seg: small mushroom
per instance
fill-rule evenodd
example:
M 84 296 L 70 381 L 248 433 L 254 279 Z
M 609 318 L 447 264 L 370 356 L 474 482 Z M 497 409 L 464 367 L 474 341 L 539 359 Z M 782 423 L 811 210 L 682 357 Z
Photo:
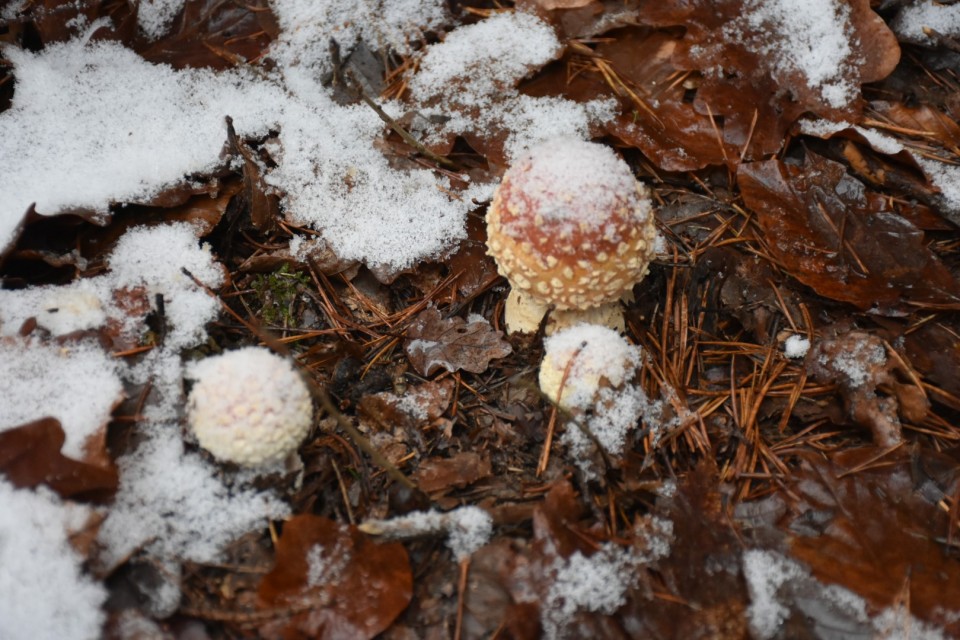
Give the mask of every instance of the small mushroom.
M 187 375 L 195 381 L 188 400 L 188 423 L 200 446 L 218 459 L 245 467 L 268 467 L 282 462 L 295 452 L 310 430 L 313 422 L 313 407 L 308 387 L 289 361 L 261 347 L 249 347 L 207 358 L 193 365 Z
M 568 413 L 570 418 L 562 439 L 576 463 L 590 478 L 596 466 L 593 457 L 595 444 L 603 448 L 603 452 L 611 457 L 609 461 L 615 463 L 623 453 L 632 433 L 642 418 L 656 420 L 660 411 L 660 404 L 650 402 L 639 384 L 638 375 L 641 362 L 641 350 L 610 328 L 585 324 L 561 329 L 544 341 L 545 354 L 539 373 L 540 387 L 544 394 Z M 581 427 L 585 427 L 592 436 L 587 436 Z
M 549 399 L 572 414 L 592 410 L 601 398 L 604 389 L 620 392 L 627 386 L 633 384 L 641 362 L 640 349 L 632 345 L 615 331 L 598 325 L 580 324 L 559 331 L 544 341 L 545 352 L 539 374 L 540 389 Z
M 645 274 L 654 251 L 655 225 L 647 189 L 636 181 L 628 165 L 605 145 L 562 137 L 542 143 L 522 156 L 505 174 L 497 190 L 487 216 L 488 251 L 497 261 L 499 272 L 508 279 L 512 288 L 506 304 L 505 321 L 508 332 L 535 332 L 547 311 L 553 309 L 548 333 L 584 320 L 622 330 L 623 319 L 620 301 Z

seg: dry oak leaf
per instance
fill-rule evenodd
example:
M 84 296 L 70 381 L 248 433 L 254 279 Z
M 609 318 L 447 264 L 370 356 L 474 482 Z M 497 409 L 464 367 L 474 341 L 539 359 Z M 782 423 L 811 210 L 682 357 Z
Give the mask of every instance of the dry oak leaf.
M 885 198 L 866 189 L 863 183 L 848 175 L 844 166 L 808 152 L 803 166 L 772 160 L 740 165 L 737 176 L 745 204 L 755 213 L 769 245 L 769 251 L 788 273 L 824 297 L 853 304 L 862 309 L 888 315 L 899 315 L 911 308 L 960 308 L 960 284 L 950 271 L 926 245 L 923 233 L 907 220 L 890 211 Z
M 427 309 L 418 315 L 406 331 L 405 350 L 410 362 L 420 375 L 429 376 L 441 368 L 450 371 L 464 370 L 473 373 L 482 373 L 487 369 L 491 360 L 508 356 L 513 350 L 503 338 L 502 332 L 497 331 L 484 319 L 472 319 L 468 322 L 458 317 L 443 319 L 438 309 Z
M 258 590 L 259 599 L 266 608 L 284 610 L 294 614 L 272 620 L 260 628 L 261 637 L 292 639 L 305 638 L 324 640 L 360 640 L 373 638 L 387 629 L 410 602 L 412 595 L 412 574 L 406 549 L 399 543 L 378 543 L 352 526 L 342 525 L 326 518 L 312 515 L 297 515 L 285 523 L 277 548 L 275 568 L 265 576 Z

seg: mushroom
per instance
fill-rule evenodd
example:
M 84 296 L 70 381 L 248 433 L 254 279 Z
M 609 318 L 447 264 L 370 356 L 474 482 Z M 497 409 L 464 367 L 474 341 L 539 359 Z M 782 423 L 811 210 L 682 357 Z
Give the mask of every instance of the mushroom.
M 623 453 L 629 434 L 644 416 L 656 423 L 660 413 L 660 403 L 650 402 L 636 379 L 641 362 L 641 351 L 612 329 L 595 325 L 581 324 L 560 330 L 545 340 L 545 354 L 539 373 L 540 387 L 544 394 L 568 413 L 570 418 L 563 439 L 575 461 L 588 476 L 593 476 L 592 455 L 595 443 L 615 459 Z
M 506 303 L 505 318 L 507 332 L 535 332 L 546 312 L 553 308 L 548 333 L 585 320 L 623 330 L 623 319 L 620 301 L 645 274 L 654 251 L 655 225 L 647 189 L 635 179 L 628 165 L 605 145 L 575 139 L 561 138 L 547 141 L 527 152 L 506 172 L 497 190 L 487 216 L 488 252 L 497 262 L 499 272 L 509 280 L 512 289 Z
M 311 428 L 313 420 L 313 408 L 310 393 L 304 381 L 289 361 L 261 347 L 248 347 L 204 359 L 194 364 L 187 374 L 196 381 L 190 393 L 187 408 L 189 425 L 200 446 L 218 459 L 245 467 L 268 467 L 282 462 L 294 453 Z

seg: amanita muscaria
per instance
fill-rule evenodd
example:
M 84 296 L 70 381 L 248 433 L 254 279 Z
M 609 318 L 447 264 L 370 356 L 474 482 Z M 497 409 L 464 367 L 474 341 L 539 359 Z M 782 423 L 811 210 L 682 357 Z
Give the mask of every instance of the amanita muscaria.
M 189 425 L 200 446 L 219 460 L 247 467 L 267 467 L 280 463 L 293 454 L 313 426 L 313 407 L 309 389 L 290 361 L 259 347 L 247 347 L 204 359 L 192 365 L 187 375 L 195 381 L 189 397 L 187 409 Z
M 547 141 L 528 151 L 506 172 L 496 192 L 487 216 L 488 252 L 496 259 L 500 273 L 508 279 L 512 288 L 506 304 L 505 317 L 507 332 L 535 332 L 547 311 L 553 309 L 548 331 L 579 322 L 592 322 L 623 330 L 623 319 L 620 301 L 645 274 L 654 251 L 655 225 L 647 189 L 637 181 L 629 167 L 612 149 L 600 144 L 575 139 L 564 138 Z

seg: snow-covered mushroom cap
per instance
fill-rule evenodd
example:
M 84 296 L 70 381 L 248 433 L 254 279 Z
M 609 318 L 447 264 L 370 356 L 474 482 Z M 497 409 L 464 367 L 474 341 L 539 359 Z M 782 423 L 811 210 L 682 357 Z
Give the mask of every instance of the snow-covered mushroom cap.
M 636 181 L 629 167 L 608 146 L 575 139 L 561 138 L 540 144 L 523 155 L 505 174 L 495 194 L 487 217 L 488 249 L 497 262 L 500 273 L 509 280 L 513 289 L 507 308 L 509 330 L 528 331 L 535 329 L 545 309 L 580 310 L 615 303 L 643 277 L 654 254 L 655 226 L 647 189 Z M 527 306 L 520 314 L 510 308 L 519 304 Z
M 247 467 L 263 467 L 281 462 L 294 452 L 309 432 L 312 424 L 313 408 L 308 387 L 289 361 L 261 347 L 248 347 L 205 359 L 194 364 L 187 375 L 196 381 L 190 393 L 188 405 L 188 418 L 190 427 L 200 445 L 218 459 Z
M 547 338 L 544 343 L 545 353 L 539 375 L 540 387 L 544 394 L 563 408 L 572 411 L 584 411 L 594 407 L 599 399 L 601 389 L 622 389 L 634 381 L 641 362 L 640 349 L 628 342 L 614 330 L 597 325 L 581 324 L 563 330 Z

